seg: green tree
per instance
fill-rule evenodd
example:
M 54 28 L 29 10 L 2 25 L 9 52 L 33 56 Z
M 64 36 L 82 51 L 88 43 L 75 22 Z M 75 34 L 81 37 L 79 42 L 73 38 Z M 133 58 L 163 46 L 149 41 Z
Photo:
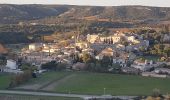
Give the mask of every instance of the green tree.
M 112 65 L 112 61 L 111 57 L 107 56 L 103 56 L 103 59 L 101 61 L 101 65 L 106 69 L 108 69 L 109 65 Z
M 22 64 L 20 68 L 22 68 L 20 69 L 24 71 L 28 70 L 32 71 L 32 72 L 38 69 L 37 68 L 36 66 L 32 66 L 31 64 L 25 63 L 27 64 Z
M 58 63 L 56 67 L 56 70 L 60 71 L 66 69 L 67 65 L 63 63 Z
M 169 56 L 170 58 L 170 48 L 166 48 L 165 47 L 164 52 L 168 58 Z
M 91 61 L 92 59 L 91 55 L 87 53 L 83 53 L 82 59 L 84 63 L 87 63 Z
M 63 63 L 57 63 L 56 61 L 53 61 L 46 63 L 41 66 L 42 69 L 52 70 L 59 71 L 66 69 L 66 67 L 67 65 Z
M 155 88 L 154 90 L 153 88 L 153 95 L 152 93 L 153 97 L 159 97 L 161 95 L 160 90 Z
M 52 70 L 56 70 L 57 66 L 57 65 L 56 61 L 52 61 L 41 65 L 41 68 L 44 69 Z
M 32 78 L 32 72 L 29 70 L 25 71 L 24 72 L 24 73 L 17 74 L 13 76 L 12 77 L 10 82 L 9 87 L 14 87 L 23 83 L 26 82 Z

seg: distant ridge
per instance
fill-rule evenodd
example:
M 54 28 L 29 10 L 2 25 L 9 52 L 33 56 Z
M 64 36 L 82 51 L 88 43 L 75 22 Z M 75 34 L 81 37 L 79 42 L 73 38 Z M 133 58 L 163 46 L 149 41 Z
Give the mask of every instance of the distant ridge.
M 64 5 L 22 5 L 2 4 L 0 4 L 0 23 L 5 24 L 13 23 L 17 23 L 20 21 L 27 20 L 31 20 L 44 18 L 52 16 L 58 16 L 64 13 L 69 11 L 69 13 L 64 15 L 66 17 L 71 17 L 69 16 L 76 18 L 91 16 L 96 16 L 100 18 L 111 18 L 114 20 L 123 20 L 121 19 L 130 20 L 147 20 L 151 19 L 156 20 L 170 20 L 170 8 L 168 7 L 158 7 L 138 6 L 94 6 L 84 6 Z

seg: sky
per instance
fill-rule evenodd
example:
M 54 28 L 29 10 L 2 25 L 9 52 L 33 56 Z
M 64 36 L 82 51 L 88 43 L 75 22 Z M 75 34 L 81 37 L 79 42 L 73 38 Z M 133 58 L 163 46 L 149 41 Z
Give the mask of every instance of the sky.
M 151 6 L 166 7 L 170 7 L 170 0 L 0 0 L 0 4 L 60 4 L 75 5 L 88 5 L 103 6 L 113 6 L 128 5 L 136 5 Z

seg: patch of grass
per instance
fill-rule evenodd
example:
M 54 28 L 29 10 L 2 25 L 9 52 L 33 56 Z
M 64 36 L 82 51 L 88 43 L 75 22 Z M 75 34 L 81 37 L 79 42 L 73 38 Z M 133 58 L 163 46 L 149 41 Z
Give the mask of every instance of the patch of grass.
M 83 100 L 80 98 L 76 98 L 62 97 L 54 97 L 40 96 L 36 96 L 22 95 L 12 95 L 0 94 L 0 100 Z
M 54 72 L 50 71 L 52 72 L 47 72 L 43 73 L 36 78 L 33 78 L 29 80 L 29 81 L 14 88 L 15 89 L 32 90 L 41 90 L 46 87 L 53 83 L 54 82 L 59 80 L 70 74 L 70 72 L 64 72 L 52 71 Z
M 155 78 L 138 76 L 128 75 L 111 74 L 101 73 L 81 72 L 49 72 L 45 73 L 41 76 L 37 78 L 30 81 L 29 80 L 29 84 L 42 83 L 50 81 L 55 80 L 56 86 L 54 86 L 54 89 L 48 91 L 51 92 L 67 93 L 82 94 L 97 94 L 101 95 L 104 94 L 104 89 L 105 87 L 105 92 L 106 94 L 117 95 L 151 95 L 154 88 L 155 89 L 156 88 L 160 90 L 161 93 L 165 94 L 170 92 L 170 79 L 166 78 L 167 79 L 159 78 Z M 73 77 L 66 78 L 62 76 L 66 76 L 65 75 L 67 76 L 70 75 Z M 61 79 L 65 80 L 63 81 L 59 80 Z M 48 86 L 50 85 L 52 84 L 48 84 Z M 46 87 L 45 85 L 44 89 Z
M 105 89 L 106 94 L 117 95 L 150 95 L 152 94 L 152 90 L 156 88 L 159 89 L 160 89 L 161 93 L 167 94 L 166 93 L 170 92 L 170 79 L 153 78 L 147 77 L 136 76 L 120 75 L 107 74 L 91 73 L 76 73 L 76 75 L 75 75 L 63 83 L 58 84 L 56 88 L 54 90 L 55 92 L 59 92 L 68 93 L 69 90 L 71 93 L 86 94 L 104 94 L 104 87 Z
M 69 74 L 69 72 L 57 72 L 53 71 L 55 72 L 51 72 L 41 73 L 43 74 L 37 77 L 39 78 L 33 78 L 26 84 L 34 84 L 37 83 L 35 84 L 39 83 L 43 83 L 48 82 L 59 79 L 62 77 L 63 77 Z
M 10 81 L 11 76 L 7 74 L 0 74 L 0 89 L 5 89 L 9 87 Z

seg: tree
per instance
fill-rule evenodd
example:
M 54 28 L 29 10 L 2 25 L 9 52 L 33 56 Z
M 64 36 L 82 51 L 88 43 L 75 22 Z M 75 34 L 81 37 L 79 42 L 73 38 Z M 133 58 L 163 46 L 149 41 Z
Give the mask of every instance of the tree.
M 113 44 L 113 39 L 111 37 L 111 44 Z
M 168 58 L 169 56 L 170 58 L 170 48 L 166 48 L 165 47 L 164 52 Z
M 122 41 L 122 43 L 125 47 L 128 46 L 129 43 L 126 41 Z
M 153 94 L 153 97 L 159 97 L 161 94 L 159 89 L 154 89 L 153 92 L 152 96 Z
M 52 61 L 41 65 L 41 68 L 44 69 L 52 70 L 56 70 L 57 65 L 56 61 Z
M 56 70 L 60 71 L 66 69 L 67 65 L 63 63 L 58 63 L 56 67 Z
M 96 71 L 95 68 L 96 65 L 93 63 L 89 63 L 87 66 L 87 70 L 90 71 Z
M 29 70 L 25 71 L 24 72 L 24 73 L 17 74 L 13 76 L 12 77 L 10 82 L 9 87 L 14 87 L 25 82 L 26 82 L 32 78 L 32 72 Z
M 101 64 L 106 70 L 110 64 L 111 65 L 112 65 L 112 61 L 111 57 L 107 56 L 103 56 L 103 59 L 101 60 Z
M 20 66 L 21 70 L 25 71 L 28 70 L 32 71 L 32 72 L 38 69 L 37 68 L 36 66 L 32 66 L 31 64 L 25 63 L 27 64 L 23 64 Z
M 60 71 L 66 69 L 66 64 L 62 63 L 57 63 L 56 61 L 53 61 L 49 62 L 45 64 L 44 64 L 40 67 L 43 69 L 52 70 L 54 70 L 57 71 L 55 70 Z
M 78 54 L 74 54 L 73 57 L 73 63 L 75 63 L 80 62 L 80 58 Z
M 4 55 L 0 55 L 0 65 L 6 65 L 7 60 L 5 56 Z
M 92 59 L 91 55 L 87 53 L 83 53 L 82 59 L 84 63 L 87 63 L 91 61 Z
M 104 37 L 104 43 L 106 43 L 106 39 Z
M 168 25 L 164 25 L 162 29 L 162 33 L 164 34 L 168 34 L 169 32 L 169 26 Z
M 139 46 L 139 50 L 142 52 L 145 52 L 145 48 L 142 46 L 140 48 Z

